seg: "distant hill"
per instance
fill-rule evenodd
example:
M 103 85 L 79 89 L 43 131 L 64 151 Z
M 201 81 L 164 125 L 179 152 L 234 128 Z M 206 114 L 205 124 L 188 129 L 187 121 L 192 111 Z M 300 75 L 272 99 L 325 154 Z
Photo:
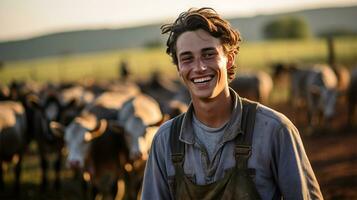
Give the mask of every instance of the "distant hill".
M 165 36 L 161 36 L 159 28 L 161 24 L 154 24 L 139 27 L 116 29 L 85 30 L 57 33 L 24 40 L 5 42 L 0 42 L 0 60 L 6 61 L 26 59 L 68 54 L 73 54 L 108 50 L 133 48 L 142 47 L 150 43 L 160 41 L 164 41 Z M 239 29 L 245 41 L 258 41 L 263 39 L 263 35 L 262 30 L 265 24 L 277 18 L 285 15 L 294 16 L 300 16 L 305 19 L 314 35 L 327 31 L 335 29 L 342 30 L 347 30 L 357 32 L 357 6 L 341 7 L 316 9 L 293 12 L 268 15 L 259 15 L 254 17 L 244 18 L 234 18 L 229 20 L 233 26 Z
M 326 8 L 306 10 L 298 11 L 294 12 L 284 13 L 269 15 L 259 15 L 254 17 L 244 18 L 239 18 L 231 19 L 230 21 L 233 26 L 239 29 L 243 36 L 243 40 L 252 41 L 263 40 L 263 27 L 269 22 L 280 17 L 288 15 L 289 16 L 296 16 L 301 17 L 306 20 L 312 32 L 315 36 L 326 31 L 337 30 L 348 30 L 357 33 L 357 6 L 353 6 L 351 7 L 346 7 Z

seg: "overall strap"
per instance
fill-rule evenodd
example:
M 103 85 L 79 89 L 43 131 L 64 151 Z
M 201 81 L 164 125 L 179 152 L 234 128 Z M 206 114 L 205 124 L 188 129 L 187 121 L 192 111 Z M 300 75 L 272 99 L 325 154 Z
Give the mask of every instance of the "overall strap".
M 248 160 L 252 152 L 252 144 L 253 136 L 257 106 L 258 106 L 257 102 L 252 101 L 244 98 L 242 98 L 242 102 L 243 106 L 241 124 L 241 130 L 243 131 L 243 135 L 240 135 L 236 140 L 235 154 L 236 160 L 236 164 L 239 169 L 247 169 Z
M 175 166 L 178 165 L 182 165 L 184 157 L 184 151 L 185 151 L 184 147 L 184 143 L 179 140 L 180 133 L 181 129 L 182 122 L 185 115 L 185 113 L 184 113 L 177 116 L 173 119 L 172 124 L 170 130 L 170 136 L 169 140 L 172 154 L 171 155 L 172 161 Z

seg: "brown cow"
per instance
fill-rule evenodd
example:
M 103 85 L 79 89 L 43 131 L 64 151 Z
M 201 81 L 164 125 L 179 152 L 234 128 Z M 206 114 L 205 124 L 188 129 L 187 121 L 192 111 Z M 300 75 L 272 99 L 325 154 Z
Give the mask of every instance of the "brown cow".
M 115 195 L 125 193 L 125 188 L 117 188 L 119 182 L 124 179 L 125 169 L 124 169 L 129 160 L 129 150 L 124 137 L 124 130 L 122 127 L 118 126 L 116 122 L 108 121 L 104 119 L 98 121 L 97 127 L 85 133 L 88 135 L 86 141 L 88 144 L 88 150 L 85 156 L 85 161 L 84 170 L 92 185 L 96 189 L 94 196 L 101 195 L 103 199 L 114 199 Z

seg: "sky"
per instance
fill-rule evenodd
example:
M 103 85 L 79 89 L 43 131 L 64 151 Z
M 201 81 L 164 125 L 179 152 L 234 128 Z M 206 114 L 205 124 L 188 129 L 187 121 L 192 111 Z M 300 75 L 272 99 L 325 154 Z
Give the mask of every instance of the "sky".
M 192 7 L 212 7 L 220 14 L 225 17 L 247 17 L 259 14 L 267 14 L 290 11 L 300 10 L 306 8 L 315 8 L 337 6 L 357 5 L 357 0 L 0 0 L 0 41 L 16 40 L 29 38 L 51 33 L 74 30 L 107 28 L 111 29 L 141 25 L 153 23 L 170 22 L 174 19 L 182 12 Z

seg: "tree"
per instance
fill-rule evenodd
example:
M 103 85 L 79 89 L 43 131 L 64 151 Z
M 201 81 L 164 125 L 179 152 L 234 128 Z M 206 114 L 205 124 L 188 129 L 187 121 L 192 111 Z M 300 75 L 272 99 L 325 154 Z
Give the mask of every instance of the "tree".
M 157 39 L 149 41 L 144 44 L 144 47 L 148 49 L 152 49 L 162 47 L 162 41 L 160 39 Z
M 307 38 L 311 36 L 310 30 L 305 20 L 299 17 L 285 16 L 272 21 L 264 26 L 264 37 L 268 39 L 300 39 Z

